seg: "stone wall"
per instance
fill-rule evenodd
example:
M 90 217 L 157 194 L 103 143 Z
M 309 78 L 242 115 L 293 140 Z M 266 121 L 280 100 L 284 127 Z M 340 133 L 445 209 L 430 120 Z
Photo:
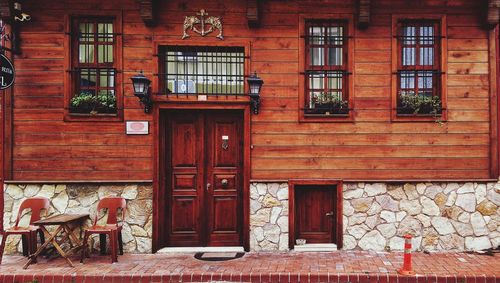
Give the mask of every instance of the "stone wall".
M 14 226 L 19 206 L 24 198 L 36 196 L 43 196 L 51 199 L 51 206 L 48 212 L 49 216 L 54 214 L 65 213 L 87 213 L 91 214 L 92 220 L 95 215 L 98 201 L 105 196 L 121 196 L 127 199 L 127 208 L 122 233 L 125 251 L 135 253 L 147 253 L 151 252 L 152 244 L 152 186 L 131 184 L 127 185 L 96 185 L 74 184 L 69 185 L 39 184 L 18 185 L 12 184 L 4 185 L 4 228 Z M 13 253 L 21 250 L 20 236 L 9 236 L 6 245 L 6 253 Z M 29 214 L 25 213 L 21 219 L 20 225 L 26 225 L 29 221 Z M 104 212 L 99 215 L 99 222 L 103 224 L 104 218 Z M 86 224 L 90 225 L 90 219 Z M 99 243 L 95 241 L 95 247 Z
M 413 183 L 402 184 L 366 183 L 345 183 L 343 189 L 344 198 L 343 205 L 343 249 L 384 250 L 402 250 L 404 241 L 402 236 L 407 233 L 414 234 L 413 245 L 414 250 L 450 250 L 457 251 L 486 249 L 500 245 L 500 183 Z M 288 250 L 288 185 L 284 183 L 253 183 L 250 187 L 251 198 L 250 203 L 250 249 L 258 251 Z
M 276 183 L 258 183 L 250 185 L 250 250 L 255 251 L 265 251 L 288 250 L 288 184 L 284 183 L 280 184 Z
M 344 185 L 344 249 L 383 250 L 402 250 L 404 240 L 401 236 L 408 232 L 414 235 L 413 246 L 414 250 L 452 250 L 456 251 L 471 250 L 480 250 L 500 245 L 500 184 L 494 183 L 426 183 L 391 185 L 379 183 L 370 184 L 359 183 Z
M 346 183 L 343 188 L 344 199 L 343 222 L 343 249 L 386 250 L 401 250 L 403 246 L 403 234 L 410 233 L 414 234 L 413 246 L 415 250 L 479 250 L 500 245 L 500 183 L 417 183 L 397 184 L 369 183 Z M 152 224 L 152 186 L 134 185 L 85 185 L 81 184 L 63 185 L 40 184 L 18 185 L 10 184 L 4 186 L 4 200 L 5 204 L 4 227 L 11 227 L 14 223 L 21 200 L 27 197 L 44 196 L 52 200 L 49 215 L 60 213 L 89 213 L 94 216 L 98 200 L 105 196 L 118 195 L 127 199 L 127 212 L 123 230 L 124 249 L 129 252 L 147 253 L 151 252 Z M 255 251 L 265 251 L 288 250 L 288 183 L 253 183 L 250 187 L 250 250 Z M 21 250 L 19 237 L 13 236 L 8 238 L 6 254 Z M 20 224 L 26 224 L 29 219 L 24 214 Z

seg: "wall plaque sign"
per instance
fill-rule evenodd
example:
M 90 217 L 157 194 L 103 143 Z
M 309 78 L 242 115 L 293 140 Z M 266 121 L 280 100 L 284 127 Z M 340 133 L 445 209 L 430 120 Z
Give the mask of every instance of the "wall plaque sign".
M 14 67 L 12 63 L 5 55 L 1 54 L 0 55 L 0 90 L 3 90 L 8 88 L 14 83 L 15 77 L 15 71 Z
M 126 134 L 129 135 L 145 135 L 149 134 L 149 122 L 147 121 L 127 121 L 126 124 Z
M 216 38 L 223 40 L 223 30 L 222 21 L 220 17 L 209 16 L 203 8 L 196 16 L 186 16 L 184 21 L 183 28 L 183 34 L 182 39 L 185 39 L 191 36 L 186 32 L 192 31 L 202 36 L 205 36 L 211 33 L 215 30 L 218 30 L 219 32 Z

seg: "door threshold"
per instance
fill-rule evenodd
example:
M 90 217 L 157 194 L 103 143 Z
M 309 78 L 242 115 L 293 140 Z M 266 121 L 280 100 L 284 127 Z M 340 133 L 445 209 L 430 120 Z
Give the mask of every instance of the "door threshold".
M 219 252 L 224 253 L 236 253 L 245 252 L 243 247 L 241 246 L 222 246 L 218 247 L 166 247 L 161 249 L 156 252 L 159 253 L 189 253 L 208 252 L 215 253 Z
M 328 243 L 324 244 L 315 244 L 295 245 L 294 247 L 294 251 L 299 252 L 328 252 L 337 251 L 337 245 L 332 243 Z

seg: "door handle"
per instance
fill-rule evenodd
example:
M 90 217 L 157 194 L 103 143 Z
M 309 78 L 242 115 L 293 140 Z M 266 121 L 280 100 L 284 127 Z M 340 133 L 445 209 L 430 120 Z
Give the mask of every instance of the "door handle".
M 208 182 L 206 185 L 206 191 L 210 191 L 209 190 L 211 186 L 210 182 L 209 184 Z
M 325 214 L 325 216 L 330 217 L 334 216 L 334 212 L 332 211 L 328 212 Z

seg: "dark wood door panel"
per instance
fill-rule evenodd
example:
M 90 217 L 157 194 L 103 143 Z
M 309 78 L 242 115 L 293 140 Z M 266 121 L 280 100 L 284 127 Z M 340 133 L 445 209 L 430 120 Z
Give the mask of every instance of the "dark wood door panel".
M 191 173 L 184 173 L 180 174 L 174 174 L 173 178 L 173 182 L 174 181 L 172 186 L 174 191 L 191 191 L 195 192 L 196 190 L 197 178 L 196 173 L 195 174 Z M 196 172 L 196 167 L 192 169 L 195 169 L 192 171 Z M 173 169 L 176 171 L 178 170 Z
M 227 192 L 228 193 L 237 193 L 238 188 L 237 183 L 237 178 L 235 174 L 219 174 L 215 173 L 213 182 L 214 186 L 214 191 L 216 191 L 219 193 Z
M 296 200 L 295 199 L 296 211 L 295 217 L 296 223 L 296 238 L 306 239 L 308 243 L 333 243 L 333 231 L 335 219 L 335 191 L 329 188 L 315 187 L 307 187 L 296 190 L 295 194 Z
M 237 196 L 229 197 L 222 197 L 214 197 L 213 202 L 213 222 L 212 233 L 238 233 L 237 227 L 238 217 Z
M 195 115 L 180 115 L 176 112 L 168 116 L 167 127 L 167 173 L 166 171 L 168 196 L 166 202 L 166 208 L 168 212 L 168 245 L 175 246 L 198 246 L 203 244 L 204 234 L 204 226 L 199 224 L 201 220 L 200 215 L 204 208 L 204 194 L 202 172 L 202 165 L 200 155 L 202 151 L 201 146 L 203 131 L 200 123 L 200 118 Z
M 198 199 L 195 197 L 188 197 L 185 196 L 181 197 L 174 197 L 172 203 L 172 233 L 193 233 L 197 232 L 198 228 L 198 212 L 196 208 Z
M 207 176 L 209 181 L 212 185 L 209 193 L 207 202 L 209 219 L 208 224 L 208 241 L 209 245 L 217 246 L 224 245 L 241 245 L 242 241 L 243 210 L 242 209 L 242 183 L 240 178 L 242 171 L 242 145 L 243 141 L 242 128 L 242 121 L 239 115 L 229 113 L 224 115 L 208 116 L 206 122 L 207 136 L 206 146 L 207 150 Z
M 212 127 L 214 132 L 212 137 L 213 139 L 214 153 L 213 167 L 238 167 L 241 153 L 240 142 L 241 135 L 238 134 L 240 126 L 232 117 L 222 118 L 216 119 L 211 119 Z
M 199 129 L 197 129 L 197 121 L 193 120 L 186 121 L 173 121 L 171 125 L 172 129 L 172 143 L 171 141 L 172 149 L 171 153 L 172 155 L 171 161 L 172 167 L 196 167 L 198 163 L 198 157 L 196 153 L 197 145 L 197 139 L 199 135 Z
M 200 245 L 201 236 L 198 216 L 199 212 L 197 208 L 198 199 L 195 197 L 174 197 L 172 202 L 171 217 L 171 221 L 170 242 L 176 246 L 188 245 L 191 246 L 196 246 Z

